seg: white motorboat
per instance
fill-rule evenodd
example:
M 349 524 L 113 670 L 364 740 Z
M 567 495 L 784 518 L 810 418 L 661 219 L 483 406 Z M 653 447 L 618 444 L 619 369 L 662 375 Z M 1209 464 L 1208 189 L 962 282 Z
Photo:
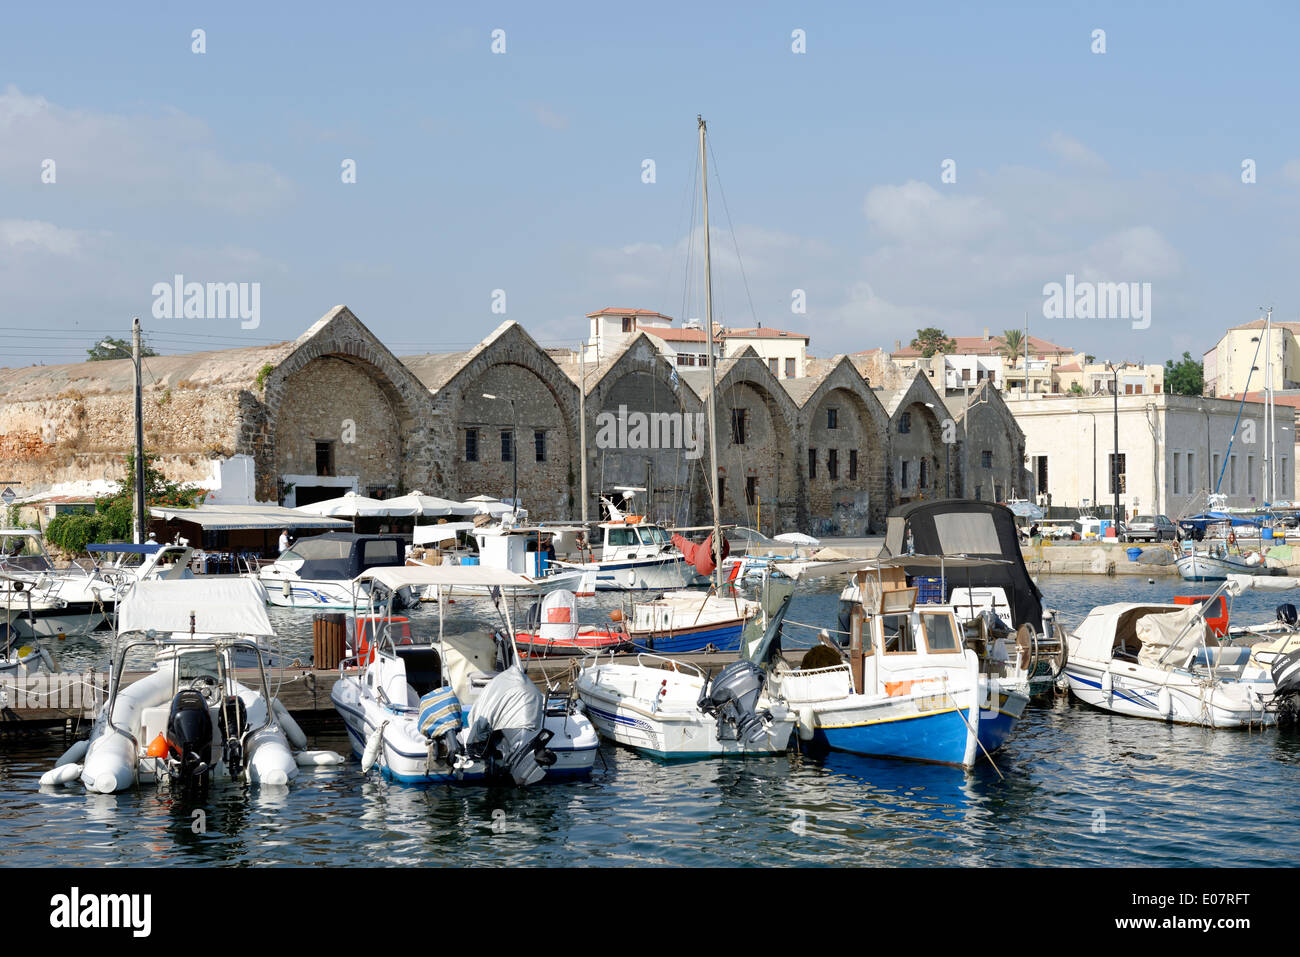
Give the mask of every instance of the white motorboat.
M 150 781 L 190 790 L 233 780 L 282 787 L 298 777 L 300 764 L 313 767 L 342 761 L 330 752 L 304 752 L 296 757 L 290 743 L 303 748 L 306 738 L 280 703 L 270 695 L 259 640 L 273 634 L 258 587 L 248 580 L 138 581 L 120 603 L 112 676 L 107 702 L 96 717 L 88 742 L 79 742 L 40 780 L 43 785 L 69 784 L 79 779 L 90 792 L 115 793 Z M 152 651 L 156 664 L 152 673 L 124 685 L 130 655 Z M 236 651 L 256 661 L 257 688 L 246 685 L 235 676 Z
M 366 605 L 367 597 L 363 583 L 358 591 L 356 577 L 368 568 L 401 566 L 404 561 L 405 542 L 399 537 L 329 532 L 298 540 L 274 562 L 263 566 L 250 576 L 258 579 L 265 588 L 269 602 L 278 607 L 351 612 Z M 409 592 L 400 601 L 399 608 L 406 604 Z
M 476 527 L 469 523 L 457 523 L 447 525 L 415 526 L 415 546 L 444 541 L 466 524 L 477 545 L 478 553 L 473 556 L 459 554 L 443 555 L 435 551 L 433 558 L 424 557 L 428 552 L 413 553 L 407 564 L 427 567 L 444 564 L 477 564 L 483 567 L 508 571 L 522 577 L 528 584 L 524 591 L 529 594 L 568 591 L 581 596 L 591 596 L 595 589 L 595 572 L 561 567 L 550 558 L 544 546 L 543 537 L 583 531 L 579 526 L 525 526 L 495 525 Z M 488 588 L 466 586 L 456 591 L 461 594 L 487 595 Z M 429 589 L 421 596 L 423 600 L 437 601 L 436 590 Z M 507 589 L 505 593 L 513 596 L 513 590 Z
M 721 756 L 760 756 L 781 753 L 788 747 L 796 718 L 782 699 L 768 690 L 766 669 L 743 655 L 710 678 L 694 665 L 657 655 L 640 654 L 633 665 L 595 658 L 574 678 L 574 688 L 602 736 L 660 759 L 691 759 Z M 785 590 L 775 613 L 764 627 L 773 634 L 778 631 L 789 605 L 789 589 Z
M 1226 580 L 1229 575 L 1266 575 L 1271 573 L 1257 554 L 1248 556 L 1234 555 L 1229 552 L 1227 544 L 1220 542 L 1198 548 L 1193 545 L 1174 562 L 1183 580 L 1197 582 Z
M 580 543 L 581 560 L 577 561 L 556 561 L 555 565 L 568 570 L 593 573 L 595 590 L 644 591 L 682 588 L 696 579 L 695 570 L 686 565 L 685 558 L 673 545 L 669 532 L 657 524 L 644 521 L 643 516 L 625 515 L 606 498 L 603 502 L 611 518 L 598 526 L 603 538 L 598 558 L 594 551 Z
M 371 618 L 378 622 L 370 652 L 363 659 L 345 657 L 330 695 L 366 772 L 375 767 L 386 777 L 404 783 L 514 783 L 518 785 L 589 775 L 595 758 L 599 737 L 580 705 L 563 693 L 541 694 L 522 668 L 504 602 L 502 630 L 476 622 L 453 632 L 444 627 L 445 601 L 439 603 L 439 632 L 435 640 L 398 642 L 391 628 L 391 599 L 404 588 L 429 587 L 444 596 L 469 586 L 527 591 L 528 584 L 522 577 L 501 569 L 461 566 L 375 568 L 362 573 L 359 583 L 368 585 Z
M 798 737 L 811 750 L 840 750 L 871 757 L 896 758 L 973 767 L 982 757 L 990 759 L 1011 735 L 1029 699 L 1029 676 L 1036 663 L 1029 649 L 980 636 L 966 637 L 951 607 L 939 604 L 917 605 L 917 588 L 906 586 L 905 568 L 936 556 L 909 555 L 854 563 L 861 600 L 851 616 L 847 649 L 827 638 L 805 656 L 798 669 L 776 668 L 770 682 L 798 715 Z M 944 556 L 946 570 L 988 565 L 990 560 Z
M 1270 670 L 1252 658 L 1251 647 L 1221 644 L 1206 621 L 1206 610 L 1216 606 L 1219 594 L 1239 594 L 1250 586 L 1238 577 L 1228 580 L 1202 605 L 1114 603 L 1095 608 L 1068 638 L 1069 652 L 1065 673 L 1071 690 L 1081 701 L 1113 713 L 1156 720 L 1218 728 L 1242 728 L 1276 723 L 1270 706 L 1275 690 Z
M 75 565 L 65 569 L 56 568 L 45 547 L 42 533 L 32 529 L 0 529 L 0 601 L 7 613 L 14 612 L 8 620 L 15 631 L 27 638 L 47 638 L 85 635 L 102 626 L 118 597 L 117 589 L 94 570 L 87 570 Z M 28 607 L 24 591 L 31 593 L 32 605 Z

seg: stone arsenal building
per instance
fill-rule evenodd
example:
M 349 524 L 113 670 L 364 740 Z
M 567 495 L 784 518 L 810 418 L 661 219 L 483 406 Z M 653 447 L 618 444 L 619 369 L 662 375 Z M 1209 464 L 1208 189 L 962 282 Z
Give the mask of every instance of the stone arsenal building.
M 145 359 L 144 441 L 170 478 L 208 488 L 214 501 L 255 501 L 302 505 L 351 490 L 382 498 L 415 490 L 446 497 L 509 496 L 516 465 L 522 502 L 537 520 L 579 517 L 581 431 L 585 427 L 590 517 L 599 517 L 598 494 L 624 486 L 649 488 L 647 513 L 683 524 L 708 520 L 708 455 L 672 442 L 612 447 L 597 425 L 640 413 L 652 422 L 702 423 L 710 386 L 706 369 L 681 367 L 643 332 L 592 362 L 567 351 L 545 350 L 517 323 L 508 321 L 468 352 L 397 357 L 347 307 L 339 305 L 291 343 Z M 1003 500 L 1025 492 L 1024 437 L 994 388 L 946 398 L 923 372 L 875 386 L 850 356 L 810 361 L 812 375 L 779 378 L 751 346 L 720 359 L 716 372 L 716 433 L 722 521 L 783 531 L 854 535 L 883 529 L 885 513 L 898 503 L 950 495 Z M 129 359 L 0 370 L 0 480 L 17 483 L 25 497 L 63 483 L 119 480 L 122 456 L 132 448 L 132 368 Z

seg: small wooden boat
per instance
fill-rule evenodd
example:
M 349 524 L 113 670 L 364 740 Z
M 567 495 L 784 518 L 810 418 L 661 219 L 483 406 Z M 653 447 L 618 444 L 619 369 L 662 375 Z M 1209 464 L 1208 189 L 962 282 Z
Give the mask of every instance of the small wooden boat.
M 562 657 L 617 651 L 629 645 L 628 634 L 616 624 L 612 627 L 579 626 L 576 596 L 572 591 L 558 590 L 547 594 L 541 602 L 532 606 L 523 626 L 514 635 L 521 657 L 532 658 Z

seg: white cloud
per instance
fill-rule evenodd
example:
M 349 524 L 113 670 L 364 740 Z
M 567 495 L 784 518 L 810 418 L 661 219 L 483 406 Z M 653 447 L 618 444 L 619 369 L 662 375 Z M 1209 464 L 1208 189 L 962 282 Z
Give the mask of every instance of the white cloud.
M 864 204 L 864 210 L 869 221 L 881 236 L 908 244 L 941 241 L 965 242 L 977 239 L 1003 222 L 1003 214 L 980 197 L 961 194 L 945 194 L 926 184 L 913 179 L 899 186 L 890 185 L 874 187 L 868 192 Z
M 11 247 L 25 247 L 27 252 L 43 252 L 58 256 L 69 256 L 80 251 L 88 234 L 76 230 L 61 228 L 51 223 L 35 220 L 11 219 L 0 219 L 0 245 Z
M 27 95 L 11 84 L 0 95 L 0 138 L 7 146 L 0 154 L 0 175 L 39 184 L 44 160 L 55 160 L 57 180 L 50 188 L 73 191 L 104 205 L 123 203 L 135 208 L 152 205 L 170 208 L 182 203 L 244 216 L 258 214 L 286 203 L 294 194 L 293 184 L 267 163 L 229 159 L 216 136 L 203 121 L 171 108 L 154 115 L 121 115 L 64 107 L 39 96 Z
M 1045 144 L 1050 151 L 1063 159 L 1068 163 L 1089 170 L 1102 171 L 1108 168 L 1106 161 L 1079 141 L 1059 131 L 1054 131 L 1049 137 Z
M 569 119 L 541 103 L 533 103 L 530 108 L 536 120 L 542 125 L 550 129 L 560 131 L 566 130 L 569 126 Z

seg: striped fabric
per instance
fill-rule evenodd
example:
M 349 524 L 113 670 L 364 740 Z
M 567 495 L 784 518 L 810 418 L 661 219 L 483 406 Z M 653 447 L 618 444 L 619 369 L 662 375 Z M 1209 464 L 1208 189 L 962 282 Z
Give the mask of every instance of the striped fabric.
M 462 726 L 463 718 L 460 702 L 450 687 L 443 687 L 426 694 L 419 701 L 418 729 L 427 737 L 431 739 L 440 736 L 446 732 L 458 730 Z

